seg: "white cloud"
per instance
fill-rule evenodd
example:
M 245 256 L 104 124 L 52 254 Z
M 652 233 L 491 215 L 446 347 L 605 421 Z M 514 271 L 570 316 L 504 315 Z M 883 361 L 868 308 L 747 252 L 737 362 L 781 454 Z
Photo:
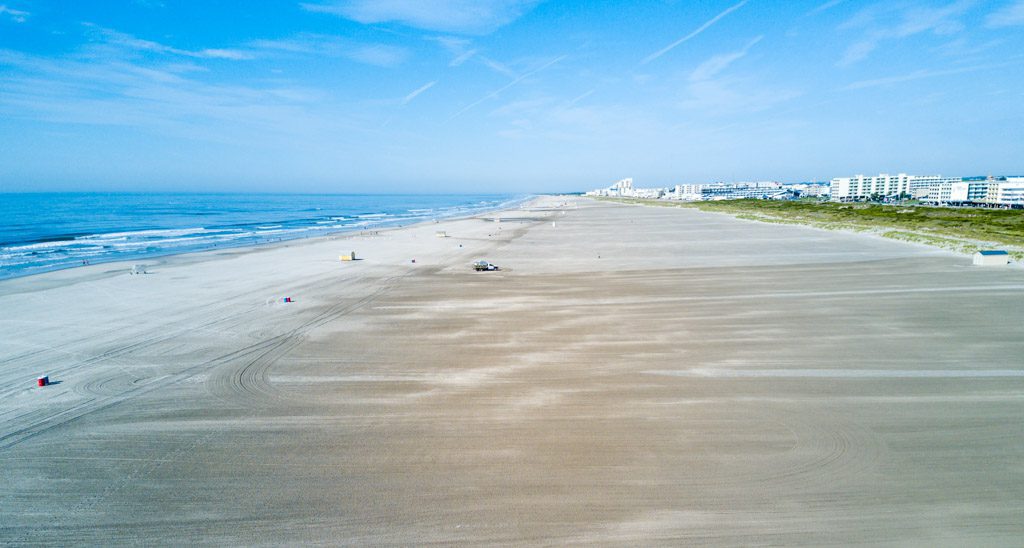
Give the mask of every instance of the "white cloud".
M 180 65 L 154 66 L 150 60 L 126 60 L 117 56 L 102 58 L 91 55 L 53 59 L 0 49 L 0 62 L 12 68 L 0 84 L 0 112 L 5 116 L 59 123 L 133 127 L 162 134 L 213 141 L 233 142 L 245 135 L 286 135 L 331 130 L 326 128 L 323 115 L 312 115 L 313 108 L 322 105 L 326 97 L 322 91 L 279 82 L 261 87 L 208 83 L 201 79 L 205 72 Z M 331 122 L 340 125 L 341 119 L 337 118 Z
M 501 93 L 516 85 L 526 78 L 542 71 L 553 65 L 558 63 L 568 57 L 567 55 L 562 55 L 545 63 L 540 66 L 517 77 L 513 81 L 469 104 L 450 116 L 446 121 L 450 121 L 478 105 L 486 100 L 498 97 Z
M 408 50 L 398 46 L 383 44 L 370 44 L 355 42 L 341 37 L 307 33 L 302 33 L 292 37 L 273 40 L 256 40 L 249 43 L 251 50 L 258 55 L 301 55 L 345 58 L 361 63 L 385 67 L 392 67 L 402 64 L 409 56 Z
M 82 24 L 97 36 L 102 43 L 133 51 L 144 51 L 167 55 L 174 55 L 195 58 L 239 60 L 245 60 L 254 58 L 251 54 L 242 50 L 225 49 L 184 50 L 153 41 L 138 38 L 132 35 L 105 28 L 89 23 Z
M 1017 0 L 1017 1 L 1006 5 L 1000 9 L 988 15 L 986 19 L 986 25 L 991 28 L 1000 28 L 1024 25 L 1024 0 Z
M 689 34 L 670 44 L 664 48 L 651 54 L 642 61 L 641 64 L 646 64 L 656 59 L 685 42 L 695 37 L 724 17 L 746 4 L 746 0 L 743 1 L 728 8 L 706 22 L 698 28 Z
M 849 90 L 853 90 L 884 86 L 930 78 L 974 72 L 1005 65 L 978 65 L 980 66 L 966 67 L 956 69 L 940 70 L 929 70 L 923 69 L 914 71 L 906 74 L 881 78 L 857 81 L 846 86 L 842 89 Z
M 365 24 L 386 23 L 393 22 L 420 29 L 471 34 L 487 34 L 517 19 L 535 6 L 539 0 L 335 0 L 321 3 L 301 3 L 302 8 L 308 11 L 333 14 Z
M 449 67 L 456 67 L 460 66 L 473 56 L 478 50 L 469 48 L 472 43 L 467 39 L 449 36 L 432 36 L 425 39 L 436 42 L 449 52 L 455 56 L 449 63 Z
M 888 41 L 899 40 L 927 32 L 937 35 L 951 35 L 962 31 L 965 25 L 958 19 L 974 6 L 976 0 L 960 0 L 943 6 L 892 4 L 877 4 L 861 10 L 840 26 L 839 29 L 856 32 L 859 38 L 848 47 L 837 65 L 847 66 L 858 62 L 866 58 Z
M 449 64 L 450 67 L 457 67 L 461 65 L 475 54 L 476 54 L 477 50 L 469 50 L 464 52 L 453 59 Z
M 764 38 L 759 36 L 752 40 L 740 50 L 735 52 L 724 54 L 715 55 L 700 65 L 693 71 L 689 77 L 690 81 L 697 81 L 708 80 L 727 68 L 732 63 L 746 56 L 751 48 Z
M 808 16 L 815 15 L 822 12 L 826 11 L 840 4 L 846 0 L 830 0 L 813 9 L 807 13 Z
M 245 60 L 254 58 L 251 54 L 243 51 L 228 49 L 218 49 L 205 49 L 194 53 L 194 56 L 200 57 L 224 59 L 237 60 Z
M 449 51 L 456 54 L 460 53 L 468 49 L 472 42 L 468 39 L 450 36 L 433 36 L 426 38 L 440 44 Z
M 390 45 L 366 45 L 353 48 L 347 51 L 344 56 L 350 59 L 361 63 L 385 67 L 394 67 L 404 62 L 408 56 L 408 52 L 403 48 Z
M 573 106 L 594 94 L 597 90 L 595 87 L 575 97 L 568 102 L 566 106 Z
M 719 76 L 732 64 L 748 55 L 749 51 L 762 40 L 764 36 L 757 36 L 737 51 L 715 55 L 699 65 L 687 78 L 686 96 L 680 105 L 682 108 L 713 116 L 725 116 L 763 111 L 800 96 L 801 92 L 793 89 L 779 87 L 767 82 L 762 82 L 751 76 Z
M 680 106 L 705 115 L 718 116 L 725 116 L 763 111 L 800 96 L 801 92 L 792 89 L 776 88 L 757 82 L 733 78 L 695 81 L 688 86 L 689 97 L 682 102 Z
M 11 20 L 18 23 L 24 23 L 31 14 L 26 11 L 14 9 L 4 5 L 0 5 L 0 15 L 6 16 Z
M 514 78 L 518 77 L 518 74 L 507 66 L 486 56 L 478 55 L 477 59 L 487 67 L 494 71 L 509 77 Z
M 841 66 L 848 66 L 866 58 L 879 47 L 880 38 L 872 38 L 858 41 L 848 46 L 838 64 Z

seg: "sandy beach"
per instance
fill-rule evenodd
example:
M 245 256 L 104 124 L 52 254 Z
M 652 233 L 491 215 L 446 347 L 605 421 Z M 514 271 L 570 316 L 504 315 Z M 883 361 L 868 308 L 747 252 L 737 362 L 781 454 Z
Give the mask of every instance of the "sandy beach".
M 1024 533 L 1024 269 L 972 267 L 970 257 L 882 238 L 746 221 L 689 209 L 640 207 L 569 197 L 543 197 L 519 210 L 397 229 L 146 260 L 148 275 L 129 275 L 130 263 L 103 264 L 0 282 L 0 544 L 416 545 L 421 544 L 586 545 L 1019 545 Z M 500 272 L 474 272 L 469 264 L 479 258 L 496 263 Z M 34 386 L 47 373 L 55 384 Z M 352 250 L 361 261 L 339 261 Z

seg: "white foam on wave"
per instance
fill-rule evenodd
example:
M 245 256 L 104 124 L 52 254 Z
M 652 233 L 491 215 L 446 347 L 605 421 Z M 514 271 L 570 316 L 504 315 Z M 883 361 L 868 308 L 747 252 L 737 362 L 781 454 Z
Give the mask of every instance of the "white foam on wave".
M 200 227 L 176 229 L 160 229 L 118 232 L 94 234 L 79 237 L 75 238 L 76 241 L 109 240 L 137 238 L 149 238 L 153 237 L 166 238 L 170 238 L 210 232 L 214 230 Z M 225 231 L 230 231 L 234 229 L 225 229 Z
M 7 246 L 0 248 L 3 251 L 7 253 L 14 253 L 66 247 L 75 243 L 75 240 L 56 240 L 58 241 L 41 242 L 19 245 Z

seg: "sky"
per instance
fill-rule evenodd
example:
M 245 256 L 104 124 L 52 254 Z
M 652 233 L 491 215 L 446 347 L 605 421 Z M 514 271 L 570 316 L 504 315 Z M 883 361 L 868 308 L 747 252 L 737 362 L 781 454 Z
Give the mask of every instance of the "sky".
M 970 175 L 1024 174 L 1024 0 L 889 1 L 645 0 L 280 0 L 261 2 L 213 0 L 0 0 L 0 191 L 517 192 L 582 191 L 632 176 L 639 187 L 740 180 L 814 181 L 863 173 Z

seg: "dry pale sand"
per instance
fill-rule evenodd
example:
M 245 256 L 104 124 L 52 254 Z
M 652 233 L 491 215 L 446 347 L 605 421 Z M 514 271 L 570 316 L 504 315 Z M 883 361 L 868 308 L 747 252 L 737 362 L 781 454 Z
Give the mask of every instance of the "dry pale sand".
M 0 282 L 0 544 L 538 544 L 1021 545 L 1024 535 L 1024 269 L 971 267 L 969 258 L 876 238 L 748 222 L 691 210 L 633 207 L 575 199 L 579 208 L 551 209 L 561 198 L 546 198 L 531 210 L 506 212 L 500 224 L 480 218 L 255 249 L 214 252 L 149 261 L 151 275 L 129 277 L 126 265 L 102 265 Z M 482 256 L 506 268 L 499 273 L 473 273 L 468 263 Z M 42 372 L 60 383 L 40 390 L 31 385 Z M 353 250 L 366 260 L 340 263 L 337 255 Z

